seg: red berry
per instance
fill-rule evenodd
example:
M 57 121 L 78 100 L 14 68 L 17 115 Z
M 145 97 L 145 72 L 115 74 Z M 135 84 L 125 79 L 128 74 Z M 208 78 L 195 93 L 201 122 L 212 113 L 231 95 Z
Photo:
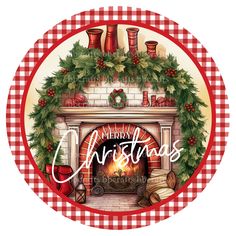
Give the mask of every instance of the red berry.
M 53 97 L 55 96 L 55 92 L 54 89 L 50 88 L 50 90 L 49 88 L 47 92 L 48 96 Z
M 53 151 L 53 147 L 51 143 L 50 142 L 47 146 L 47 150 L 48 152 L 52 152 Z
M 196 144 L 197 140 L 195 136 L 191 136 L 188 140 L 188 144 L 192 146 L 194 146 Z
M 97 60 L 97 65 L 99 69 L 105 69 L 106 67 L 106 66 L 103 59 L 101 58 Z
M 65 75 L 70 71 L 68 69 L 64 68 L 63 68 L 59 71 L 63 74 Z
M 189 112 L 194 112 L 195 110 L 192 103 L 188 104 L 185 104 L 185 109 Z
M 132 58 L 133 65 L 134 64 L 136 65 L 140 63 L 139 57 L 136 55 L 135 54 Z
M 42 99 L 39 99 L 38 103 L 40 107 L 44 107 L 46 104 L 46 100 Z
M 170 68 L 166 70 L 165 73 L 168 77 L 174 77 L 176 74 L 176 70 L 175 70 L 171 68 Z

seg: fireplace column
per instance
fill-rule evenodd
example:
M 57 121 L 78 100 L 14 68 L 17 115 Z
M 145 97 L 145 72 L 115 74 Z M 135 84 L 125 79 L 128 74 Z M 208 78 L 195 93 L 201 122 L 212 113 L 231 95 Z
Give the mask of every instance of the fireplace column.
M 161 145 L 162 145 L 168 146 L 168 152 L 170 153 L 172 148 L 171 143 L 171 129 L 173 122 L 174 121 L 162 121 L 164 122 L 159 122 L 161 127 Z M 168 156 L 166 155 L 162 157 L 161 158 L 161 167 L 162 169 L 166 169 L 170 170 L 171 168 L 171 164 Z
M 78 144 L 76 144 L 76 138 L 74 134 L 72 133 L 70 133 L 69 138 L 69 164 L 75 172 L 77 170 L 79 162 L 79 154 L 80 136 L 80 123 L 75 124 L 73 125 L 69 124 L 68 126 L 69 130 L 75 130 L 77 134 L 78 138 Z M 77 180 L 77 178 L 74 178 L 74 180 Z

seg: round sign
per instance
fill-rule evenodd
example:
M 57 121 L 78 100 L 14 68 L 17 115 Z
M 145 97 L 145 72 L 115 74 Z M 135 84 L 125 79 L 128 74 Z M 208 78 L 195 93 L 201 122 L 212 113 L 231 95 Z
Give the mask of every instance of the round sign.
M 216 167 L 220 162 L 225 149 L 229 114 L 227 98 L 223 81 L 214 61 L 195 37 L 176 23 L 156 13 L 129 8 L 114 8 L 110 7 L 79 13 L 61 22 L 43 35 L 27 53 L 16 72 L 9 94 L 7 108 L 7 126 L 9 142 L 17 166 L 34 192 L 47 204 L 67 217 L 93 227 L 112 229 L 127 229 L 141 227 L 167 218 L 179 211 L 196 198 L 198 193 L 202 191 L 215 173 Z

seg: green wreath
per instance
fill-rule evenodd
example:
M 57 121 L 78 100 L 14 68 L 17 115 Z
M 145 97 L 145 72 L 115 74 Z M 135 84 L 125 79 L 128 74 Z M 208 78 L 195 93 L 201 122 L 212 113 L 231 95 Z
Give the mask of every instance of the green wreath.
M 35 149 L 35 160 L 39 168 L 43 171 L 45 170 L 45 164 L 51 164 L 59 141 L 53 134 L 56 126 L 56 117 L 62 105 L 61 100 L 62 95 L 76 90 L 82 92 L 85 86 L 91 81 L 98 81 L 105 77 L 107 83 L 112 83 L 118 77 L 118 81 L 127 84 L 136 84 L 141 90 L 146 88 L 150 83 L 155 92 L 160 88 L 164 89 L 167 98 L 176 98 L 176 105 L 178 118 L 181 125 L 182 140 L 182 149 L 181 156 L 178 162 L 178 176 L 181 183 L 186 182 L 191 176 L 201 161 L 205 150 L 204 143 L 206 140 L 206 132 L 204 128 L 205 122 L 201 110 L 201 106 L 206 106 L 204 102 L 197 96 L 197 89 L 191 76 L 184 70 L 178 67 L 177 59 L 171 55 L 166 58 L 160 57 L 152 58 L 145 52 L 139 52 L 134 56 L 129 53 L 125 53 L 123 49 L 118 49 L 116 53 L 110 54 L 105 54 L 97 49 L 89 49 L 82 46 L 77 41 L 66 58 L 60 60 L 61 69 L 46 78 L 41 90 L 37 90 L 40 97 L 38 104 L 34 104 L 34 109 L 30 116 L 34 121 L 33 130 L 29 136 L 30 148 Z M 62 151 L 60 151 L 57 160 L 58 164 L 62 163 L 61 159 Z
M 111 92 L 108 98 L 109 103 L 113 108 L 118 109 L 122 109 L 126 106 L 127 102 L 127 97 L 123 90 L 124 89 L 120 89 L 118 90 L 114 89 L 113 92 Z M 116 101 L 116 98 L 119 97 L 121 98 L 121 101 L 119 102 Z

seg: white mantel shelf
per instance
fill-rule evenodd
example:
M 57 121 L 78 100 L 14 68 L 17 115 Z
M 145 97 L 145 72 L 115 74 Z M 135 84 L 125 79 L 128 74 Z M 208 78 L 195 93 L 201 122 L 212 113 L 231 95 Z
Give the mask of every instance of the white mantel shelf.
M 169 119 L 173 120 L 174 117 L 177 116 L 177 111 L 176 107 L 127 107 L 120 110 L 109 107 L 61 107 L 60 111 L 56 114 L 59 116 L 62 116 L 66 118 L 66 121 L 70 123 L 74 121 L 81 122 L 85 121 L 95 123 L 101 119 L 105 122 L 110 122 L 115 119 L 117 122 L 126 120 L 127 121 L 134 121 L 138 119 L 142 119 L 146 121 L 150 121 L 159 120 L 159 121 Z
M 109 107 L 62 107 L 58 113 L 62 115 L 73 115 L 86 116 L 90 114 L 97 115 L 98 117 L 101 116 L 108 116 L 106 115 L 112 116 L 116 116 L 124 117 L 138 115 L 155 115 L 159 114 L 167 115 L 165 114 L 172 115 L 176 115 L 176 111 L 177 111 L 176 107 L 127 107 L 123 109 L 116 109 Z

